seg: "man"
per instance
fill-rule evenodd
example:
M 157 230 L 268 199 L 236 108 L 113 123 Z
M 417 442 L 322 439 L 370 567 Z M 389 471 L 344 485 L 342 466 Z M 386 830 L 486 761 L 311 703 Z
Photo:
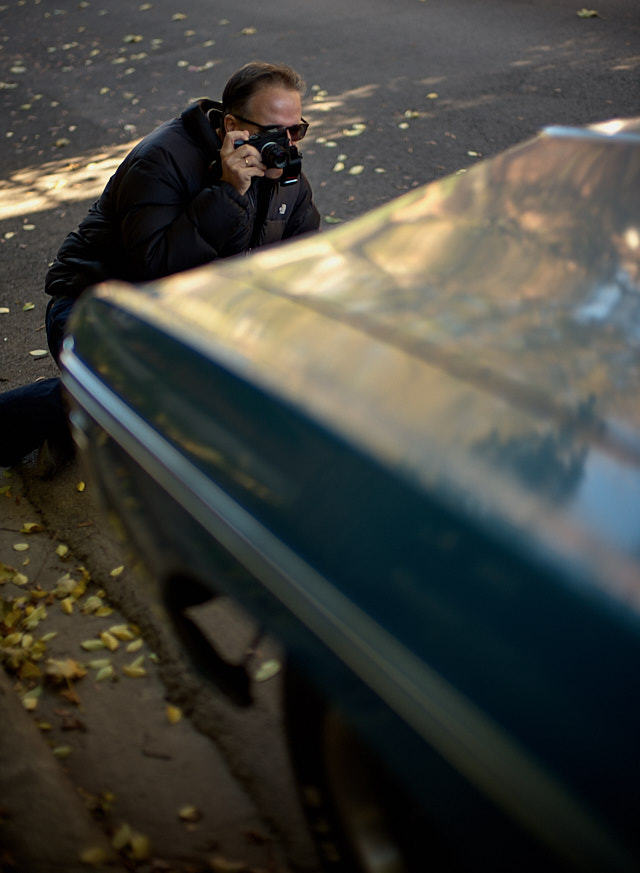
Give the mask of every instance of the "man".
M 302 172 L 293 184 L 279 185 L 284 170 L 264 165 L 260 152 L 248 142 L 250 136 L 274 128 L 285 129 L 289 147 L 303 138 L 309 125 L 301 117 L 304 84 L 298 74 L 286 65 L 255 62 L 238 69 L 225 86 L 221 104 L 204 98 L 145 137 L 126 157 L 78 229 L 68 235 L 46 277 L 45 290 L 52 296 L 45 315 L 49 345 L 56 362 L 72 305 L 85 289 L 103 280 L 148 281 L 318 229 L 319 220 L 308 181 Z M 68 452 L 70 445 L 59 379 L 49 379 L 0 396 L 0 465 L 9 466 L 43 444 Z

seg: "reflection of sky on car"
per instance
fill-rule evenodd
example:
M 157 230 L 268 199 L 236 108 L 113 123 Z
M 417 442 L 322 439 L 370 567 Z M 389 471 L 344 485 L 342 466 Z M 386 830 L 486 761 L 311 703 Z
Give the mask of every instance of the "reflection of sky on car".
M 638 520 L 640 513 L 640 469 L 622 464 L 603 453 L 592 450 L 586 459 L 578 487 L 571 502 L 573 512 L 577 520 L 598 531 L 598 535 L 630 555 L 640 558 L 640 531 Z M 603 511 L 603 507 L 612 507 L 612 512 Z

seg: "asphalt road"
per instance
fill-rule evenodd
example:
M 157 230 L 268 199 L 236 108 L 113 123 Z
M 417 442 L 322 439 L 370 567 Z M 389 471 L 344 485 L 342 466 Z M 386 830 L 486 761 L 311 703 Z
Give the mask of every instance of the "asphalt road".
M 531 136 L 546 125 L 587 123 L 640 113 L 640 8 L 636 0 L 612 0 L 597 8 L 597 17 L 579 18 L 579 4 L 555 0 L 349 0 L 282 0 L 270 3 L 197 0 L 143 2 L 78 0 L 11 0 L 0 6 L 0 137 L 2 152 L 0 195 L 0 321 L 2 342 L 0 385 L 4 390 L 56 372 L 52 359 L 29 354 L 46 346 L 42 325 L 46 301 L 42 288 L 45 271 L 64 235 L 77 224 L 131 143 L 199 96 L 219 97 L 226 78 L 242 63 L 257 58 L 286 61 L 301 71 L 308 83 L 305 116 L 312 124 L 304 146 L 304 165 L 325 223 L 349 220 L 413 187 L 456 171 Z M 122 549 L 99 523 L 93 503 L 79 508 L 77 468 L 49 483 L 38 480 L 29 464 L 17 475 L 0 524 L 7 534 L 0 547 L 10 547 L 19 495 L 43 518 L 50 542 L 68 541 L 128 620 L 138 622 L 166 659 L 156 687 L 184 706 L 198 732 L 214 738 L 222 750 L 225 785 L 240 784 L 250 800 L 239 801 L 237 823 L 248 816 L 266 822 L 283 851 L 272 856 L 272 868 L 314 869 L 314 862 L 286 772 L 274 692 L 263 692 L 255 714 L 235 713 L 187 677 L 164 622 L 152 609 L 153 586 L 141 582 L 132 590 L 111 581 L 108 570 Z M 115 759 L 126 752 L 120 744 L 110 750 Z M 209 616 L 211 631 L 216 631 L 216 616 Z

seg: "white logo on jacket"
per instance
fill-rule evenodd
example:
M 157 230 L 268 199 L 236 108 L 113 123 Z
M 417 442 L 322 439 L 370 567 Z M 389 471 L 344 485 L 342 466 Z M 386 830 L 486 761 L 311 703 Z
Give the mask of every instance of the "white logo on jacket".
M 287 205 L 288 204 L 284 203 L 280 205 L 279 210 L 278 210 L 281 215 L 285 215 L 287 209 Z

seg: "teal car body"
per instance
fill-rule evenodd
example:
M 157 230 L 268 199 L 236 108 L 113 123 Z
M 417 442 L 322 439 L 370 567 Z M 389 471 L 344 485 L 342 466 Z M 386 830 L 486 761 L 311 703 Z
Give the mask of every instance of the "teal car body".
M 529 142 L 324 233 L 141 286 L 106 283 L 79 301 L 61 359 L 77 435 L 107 503 L 119 513 L 150 567 L 171 587 L 186 578 L 237 598 L 277 636 L 311 682 L 346 712 L 360 734 L 448 839 L 460 870 L 633 870 L 640 868 L 640 400 L 640 123 L 630 121 L 579 129 L 550 128 Z

